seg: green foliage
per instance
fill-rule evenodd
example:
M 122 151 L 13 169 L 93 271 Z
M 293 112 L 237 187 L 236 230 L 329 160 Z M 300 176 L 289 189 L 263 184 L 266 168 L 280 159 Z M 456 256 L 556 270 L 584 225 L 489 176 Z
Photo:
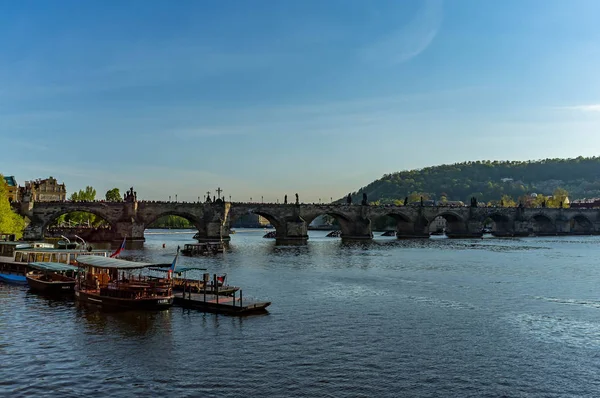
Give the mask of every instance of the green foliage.
M 105 195 L 106 201 L 113 202 L 120 202 L 123 200 L 119 190 L 118 188 L 114 188 L 112 189 L 107 191 Z
M 164 216 L 159 218 L 155 221 L 148 227 L 152 228 L 162 228 L 177 229 L 194 228 L 193 224 L 185 218 L 173 215 Z
M 91 213 L 85 212 L 72 212 L 58 217 L 54 224 L 57 225 L 62 225 L 66 224 L 75 226 L 76 225 L 84 225 L 96 227 L 100 226 L 106 223 L 103 219 Z M 84 190 L 80 190 L 71 194 L 68 200 L 75 201 L 94 201 L 96 197 L 96 191 L 92 186 L 87 186 Z
M 0 173 L 0 233 L 7 234 L 15 234 L 17 239 L 22 237 L 23 230 L 25 227 L 25 220 L 13 211 L 8 200 L 8 197 L 4 178 Z
M 421 196 L 438 201 L 456 201 L 460 200 L 466 203 L 474 196 L 481 202 L 498 203 L 505 195 L 510 199 L 509 203 L 516 202 L 515 198 L 531 197 L 531 193 L 537 193 L 540 198 L 527 199 L 527 203 L 541 203 L 543 196 L 553 195 L 559 187 L 569 192 L 569 199 L 600 197 L 600 157 L 579 157 L 575 159 L 548 159 L 536 161 L 484 161 L 466 162 L 387 174 L 352 194 L 354 203 L 360 203 L 363 192 L 367 194 L 370 202 L 385 204 L 403 203 L 405 197 L 409 197 L 409 203 L 419 201 Z M 553 199 L 549 205 L 559 204 L 560 200 Z M 564 193 L 555 196 L 564 200 Z
M 565 189 L 561 188 L 557 188 L 553 193 L 552 197 L 548 199 L 547 203 L 547 207 L 557 208 L 561 206 L 561 203 L 563 207 L 567 207 L 569 206 L 564 204 L 565 200 L 568 196 L 568 192 Z
M 94 201 L 96 196 L 96 191 L 93 187 L 89 186 L 86 186 L 85 190 L 79 190 L 78 192 L 74 192 L 70 197 L 69 199 L 72 201 Z

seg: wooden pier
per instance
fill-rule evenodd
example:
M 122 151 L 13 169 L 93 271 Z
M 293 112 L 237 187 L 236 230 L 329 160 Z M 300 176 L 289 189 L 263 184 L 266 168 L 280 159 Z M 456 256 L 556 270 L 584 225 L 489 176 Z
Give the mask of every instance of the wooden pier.
M 224 296 L 211 294 L 191 293 L 187 292 L 183 293 L 176 293 L 175 296 L 174 304 L 186 308 L 195 309 L 206 312 L 227 314 L 232 315 L 246 315 L 256 313 L 263 313 L 267 312 L 266 308 L 272 303 L 268 302 L 256 302 L 248 300 L 244 300 L 241 291 L 239 297 L 234 296 Z

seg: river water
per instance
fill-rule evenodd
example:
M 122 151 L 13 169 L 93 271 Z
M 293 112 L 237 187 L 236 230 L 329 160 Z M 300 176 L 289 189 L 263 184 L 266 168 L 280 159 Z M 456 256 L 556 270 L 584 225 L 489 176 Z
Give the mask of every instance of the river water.
M 214 273 L 227 273 L 230 284 L 243 286 L 244 296 L 272 301 L 268 314 L 239 318 L 174 308 L 159 313 L 107 312 L 77 304 L 70 300 L 53 300 L 33 294 L 25 288 L 0 284 L 0 397 L 43 396 L 78 397 L 85 395 L 120 397 L 143 396 L 205 397 L 383 397 L 413 396 L 600 397 L 600 237 L 575 237 L 461 240 L 435 238 L 425 241 L 402 241 L 379 237 L 372 244 L 346 245 L 320 231 L 311 231 L 307 247 L 275 247 L 273 240 L 263 239 L 261 230 L 238 230 L 225 254 L 213 257 L 181 258 L 180 264 L 201 264 Z M 192 233 L 167 234 L 149 230 L 144 250 L 124 252 L 124 258 L 171 262 L 177 246 L 192 241 Z

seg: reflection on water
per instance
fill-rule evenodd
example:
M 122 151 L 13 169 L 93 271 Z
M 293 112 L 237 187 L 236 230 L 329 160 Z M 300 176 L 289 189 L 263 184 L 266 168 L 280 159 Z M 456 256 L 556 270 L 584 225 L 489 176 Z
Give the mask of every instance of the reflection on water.
M 227 273 L 230 282 L 243 287 L 245 296 L 272 301 L 269 314 L 241 318 L 204 313 L 175 307 L 158 312 L 109 311 L 76 303 L 70 298 L 53 299 L 29 292 L 28 288 L 0 285 L 0 396 L 81 396 L 95 390 L 103 396 L 125 397 L 141 395 L 158 396 L 337 396 L 597 396 L 598 346 L 600 339 L 600 303 L 597 284 L 600 272 L 594 259 L 598 257 L 600 237 L 529 238 L 453 240 L 436 237 L 428 240 L 401 240 L 379 236 L 372 242 L 342 243 L 340 239 L 324 237 L 327 231 L 310 231 L 311 238 L 305 247 L 280 247 L 255 230 L 238 230 L 223 255 L 180 258 L 180 264 L 201 266 L 213 273 Z M 124 258 L 170 263 L 178 245 L 193 241 L 191 232 L 163 234 L 152 230 L 143 250 L 127 250 Z

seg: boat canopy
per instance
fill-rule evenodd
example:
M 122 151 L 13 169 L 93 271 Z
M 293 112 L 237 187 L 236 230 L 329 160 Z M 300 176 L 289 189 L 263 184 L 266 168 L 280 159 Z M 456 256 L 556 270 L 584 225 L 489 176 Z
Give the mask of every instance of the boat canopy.
M 177 273 L 185 272 L 195 270 L 200 270 L 205 271 L 208 269 L 199 267 L 191 266 L 177 266 L 174 272 Z M 159 268 L 156 267 L 152 268 L 148 268 L 151 270 L 164 272 L 168 272 L 170 270 L 167 268 Z M 170 267 L 170 265 L 167 266 Z
M 136 262 L 118 259 L 107 257 L 88 255 L 81 255 L 76 258 L 78 263 L 89 266 L 92 266 L 97 268 L 114 269 L 119 269 L 123 270 L 128 269 L 139 269 L 159 265 L 152 263 Z
M 58 272 L 67 271 L 76 271 L 80 269 L 76 266 L 62 263 L 52 262 L 32 262 L 28 264 L 31 268 L 44 271 L 54 271 Z

